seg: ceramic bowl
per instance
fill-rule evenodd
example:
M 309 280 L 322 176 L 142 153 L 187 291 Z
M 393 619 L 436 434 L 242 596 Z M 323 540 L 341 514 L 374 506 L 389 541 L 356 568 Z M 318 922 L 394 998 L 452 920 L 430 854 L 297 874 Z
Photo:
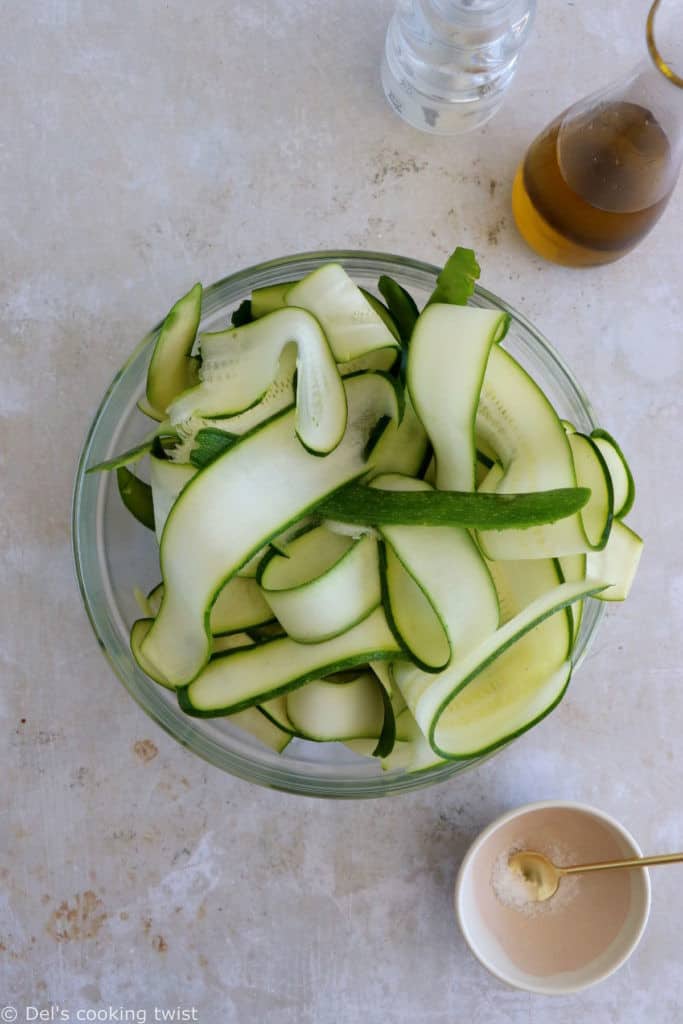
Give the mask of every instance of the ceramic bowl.
M 521 848 L 541 851 L 560 866 L 643 855 L 636 841 L 620 823 L 602 811 L 581 803 L 545 801 L 520 807 L 495 820 L 473 843 L 460 866 L 455 888 L 455 913 L 462 932 L 473 954 L 494 975 L 511 986 L 532 992 L 559 995 L 579 992 L 603 980 L 623 965 L 635 949 L 645 929 L 650 907 L 650 882 L 647 868 L 607 871 L 563 878 L 555 895 L 543 904 L 525 903 L 505 872 L 510 852 Z

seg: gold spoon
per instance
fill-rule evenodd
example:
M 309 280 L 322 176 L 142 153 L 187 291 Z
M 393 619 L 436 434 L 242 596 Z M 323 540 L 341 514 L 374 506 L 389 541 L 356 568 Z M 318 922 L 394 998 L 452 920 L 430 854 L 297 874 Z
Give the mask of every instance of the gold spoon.
M 544 855 L 534 851 L 526 850 L 515 853 L 509 858 L 508 865 L 510 869 L 522 877 L 528 886 L 529 901 L 540 902 L 547 900 L 556 892 L 562 877 L 566 875 L 619 868 L 631 868 L 678 862 L 683 862 L 683 852 L 645 857 L 636 857 L 622 860 L 597 862 L 566 867 L 558 867 Z

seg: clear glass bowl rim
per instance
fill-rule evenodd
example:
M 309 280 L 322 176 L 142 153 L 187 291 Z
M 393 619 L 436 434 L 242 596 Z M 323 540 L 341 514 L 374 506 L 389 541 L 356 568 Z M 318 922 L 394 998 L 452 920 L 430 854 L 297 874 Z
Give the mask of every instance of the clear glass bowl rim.
M 100 423 L 111 399 L 126 372 L 146 348 L 151 348 L 161 327 L 160 321 L 139 343 L 115 376 L 104 394 L 86 436 L 77 467 L 72 504 L 72 546 L 77 579 L 84 605 L 97 640 L 112 669 L 134 699 L 155 722 L 177 741 L 208 762 L 237 777 L 274 789 L 310 796 L 344 798 L 369 798 L 411 791 L 446 780 L 494 756 L 505 747 L 466 761 L 454 761 L 415 774 L 391 773 L 366 778 L 338 775 L 318 775 L 288 770 L 286 759 L 281 759 L 282 768 L 266 765 L 232 750 L 199 731 L 193 719 L 180 720 L 157 695 L 158 685 L 148 680 L 141 686 L 135 676 L 123 670 L 120 655 L 130 656 L 129 648 L 114 635 L 106 643 L 102 635 L 113 631 L 102 628 L 106 612 L 84 568 L 83 546 L 87 527 L 82 506 L 87 467 Z M 204 289 L 202 317 L 210 314 L 225 301 L 223 293 L 228 287 L 248 293 L 255 287 L 294 279 L 326 262 L 340 262 L 352 275 L 354 269 L 375 274 L 396 272 L 413 279 L 416 286 L 425 287 L 425 278 L 435 279 L 443 268 L 419 260 L 381 252 L 349 250 L 320 250 L 295 254 L 257 264 L 228 275 Z M 536 354 L 546 367 L 564 380 L 592 426 L 598 425 L 591 403 L 570 369 L 548 340 L 524 316 L 493 293 L 477 284 L 471 303 L 503 310 L 532 337 Z M 593 601 L 590 605 L 591 615 L 585 615 L 575 652 L 574 671 L 585 656 L 604 612 L 604 604 Z

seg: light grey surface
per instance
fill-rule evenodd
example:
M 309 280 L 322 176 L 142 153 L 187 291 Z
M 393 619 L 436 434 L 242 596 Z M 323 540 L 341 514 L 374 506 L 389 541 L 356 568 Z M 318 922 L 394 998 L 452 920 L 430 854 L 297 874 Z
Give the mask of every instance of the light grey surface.
M 643 4 L 547 0 L 503 111 L 479 134 L 457 140 L 422 137 L 390 114 L 378 84 L 379 54 L 391 4 L 351 0 L 204 1 L 200 4 L 87 0 L 10 0 L 2 9 L 0 168 L 2 499 L 0 525 L 3 778 L 0 800 L 0 1003 L 68 1009 L 114 1009 L 193 1008 L 204 1024 L 351 1024 L 521 1021 L 672 1022 L 683 1014 L 681 868 L 654 871 L 651 922 L 639 950 L 619 975 L 580 997 L 552 1000 L 506 990 L 470 958 L 450 910 L 454 874 L 468 842 L 494 815 L 525 801 L 552 797 L 588 800 L 615 815 L 652 851 L 683 848 L 680 784 L 682 771 L 683 551 L 679 452 L 683 374 L 680 229 L 683 193 L 679 188 L 661 224 L 636 252 L 612 267 L 580 273 L 545 265 L 525 248 L 512 227 L 508 195 L 515 166 L 532 136 L 558 110 L 639 54 Z M 80 603 L 72 572 L 68 525 L 71 484 L 79 447 L 100 396 L 136 341 L 194 279 L 210 282 L 249 263 L 299 250 L 342 246 L 382 249 L 438 261 L 459 242 L 475 246 L 483 265 L 483 283 L 521 309 L 551 338 L 583 381 L 604 423 L 624 444 L 640 487 L 634 522 L 648 542 L 632 600 L 611 611 L 564 704 L 545 723 L 480 769 L 442 787 L 379 803 L 324 803 L 271 793 L 231 779 L 193 758 L 144 718 L 102 659 Z

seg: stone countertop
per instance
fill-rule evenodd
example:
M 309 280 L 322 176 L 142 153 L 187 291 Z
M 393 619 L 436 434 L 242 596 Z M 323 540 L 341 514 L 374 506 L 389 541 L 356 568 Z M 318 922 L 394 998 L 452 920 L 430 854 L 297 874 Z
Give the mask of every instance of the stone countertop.
M 0 388 L 3 494 L 0 516 L 3 781 L 0 804 L 0 1004 L 44 1008 L 56 1003 L 71 1015 L 124 1009 L 152 1021 L 154 1008 L 183 1009 L 205 1024 L 331 1024 L 476 1021 L 546 1022 L 674 1022 L 683 1014 L 680 938 L 681 868 L 654 871 L 651 921 L 637 953 L 616 976 L 579 997 L 551 1000 L 505 989 L 470 956 L 454 922 L 450 895 L 459 860 L 473 836 L 497 814 L 520 803 L 549 797 L 589 801 L 614 814 L 651 851 L 682 849 L 683 501 L 675 458 L 680 442 L 683 382 L 680 236 L 683 193 L 679 187 L 663 220 L 634 253 L 613 266 L 581 273 L 544 264 L 521 243 L 510 218 L 510 184 L 525 145 L 552 115 L 631 63 L 640 51 L 644 4 L 553 0 L 544 4 L 503 112 L 476 135 L 447 140 L 420 135 L 393 117 L 377 85 L 380 52 L 391 5 L 387 0 L 257 0 L 253 3 L 32 0 L 3 10 L 0 312 L 5 373 Z M 103 391 L 140 336 L 196 278 L 208 282 L 262 259 L 302 250 L 343 246 L 394 251 L 438 262 L 460 242 L 477 249 L 485 284 L 519 308 L 549 336 L 584 382 L 603 423 L 618 436 L 631 460 L 640 491 L 632 521 L 648 540 L 637 584 L 626 606 L 610 608 L 596 643 L 558 711 L 507 751 L 458 780 L 393 800 L 339 804 L 286 796 L 237 781 L 198 760 L 159 730 L 132 701 L 102 658 L 77 594 L 69 541 L 69 503 L 78 450 Z

